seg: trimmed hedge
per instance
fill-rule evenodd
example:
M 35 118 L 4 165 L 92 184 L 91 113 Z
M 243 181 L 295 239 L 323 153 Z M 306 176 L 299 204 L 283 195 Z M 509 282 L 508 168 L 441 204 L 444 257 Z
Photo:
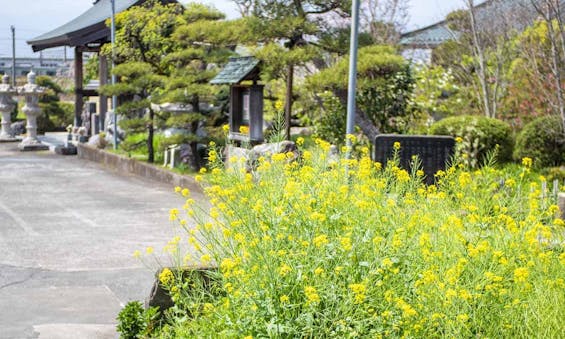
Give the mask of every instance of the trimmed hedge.
M 514 154 L 514 158 L 518 160 L 526 157 L 533 158 L 535 167 L 546 167 L 559 166 L 565 164 L 565 135 L 563 129 L 563 125 L 560 117 L 556 115 L 538 118 L 526 125 L 517 137 L 516 146 Z
M 469 141 L 472 145 L 473 152 L 469 152 L 471 156 L 475 157 L 479 164 L 483 162 L 488 153 L 494 151 L 498 144 L 497 162 L 502 163 L 511 161 L 514 143 L 511 127 L 506 123 L 496 119 L 479 116 L 462 115 L 454 117 L 447 118 L 433 124 L 430 129 L 430 134 L 435 135 L 450 135 L 454 137 L 459 137 Z

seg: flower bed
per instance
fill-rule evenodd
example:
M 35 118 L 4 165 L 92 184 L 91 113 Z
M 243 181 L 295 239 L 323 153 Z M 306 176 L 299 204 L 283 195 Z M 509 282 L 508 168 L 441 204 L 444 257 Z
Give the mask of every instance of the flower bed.
M 531 178 L 527 160 L 520 173 L 510 173 L 490 167 L 470 172 L 458 165 L 436 174 L 437 185 L 423 185 L 421 171 L 407 172 L 391 162 L 387 165 L 371 162 L 366 148 L 358 160 L 328 158 L 328 144 L 318 140 L 316 149 L 303 151 L 301 162 L 289 162 L 292 155 L 278 154 L 259 160 L 255 171 L 248 174 L 242 161 L 232 158 L 226 171 L 213 152 L 210 158 L 215 161 L 206 191 L 212 203 L 211 210 L 199 210 L 189 198 L 182 210 L 172 209 L 170 218 L 186 226 L 186 218 L 195 218 L 199 226 L 188 234 L 188 241 L 200 254 L 195 257 L 186 256 L 184 263 L 218 264 L 221 292 L 193 291 L 198 286 L 172 278 L 166 280 L 177 306 L 170 313 L 170 324 L 161 329 L 164 334 L 182 337 L 509 337 L 558 337 L 565 332 L 565 229 L 553 197 L 542 198 L 540 178 Z M 188 196 L 188 191 L 178 189 L 180 195 Z

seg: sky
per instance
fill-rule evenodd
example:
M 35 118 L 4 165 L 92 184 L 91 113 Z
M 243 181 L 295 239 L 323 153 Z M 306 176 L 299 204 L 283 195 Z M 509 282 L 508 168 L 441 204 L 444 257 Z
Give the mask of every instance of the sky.
M 26 41 L 49 31 L 75 18 L 92 6 L 93 0 L 0 0 L 0 6 L 2 13 L 2 20 L 0 20 L 0 57 L 11 57 L 12 51 L 11 25 L 15 26 L 16 36 L 16 51 L 17 57 L 25 57 L 34 56 L 31 48 L 27 45 Z M 409 20 L 408 29 L 420 28 L 434 23 L 441 20 L 452 10 L 463 7 L 463 0 L 410 0 Z M 231 0 L 199 0 L 202 2 L 210 4 L 226 13 L 229 18 L 237 17 L 236 7 Z M 59 48 L 44 51 L 44 57 L 63 57 L 63 49 Z M 71 56 L 73 51 L 68 50 L 66 55 Z M 181 0 L 182 4 L 187 1 Z

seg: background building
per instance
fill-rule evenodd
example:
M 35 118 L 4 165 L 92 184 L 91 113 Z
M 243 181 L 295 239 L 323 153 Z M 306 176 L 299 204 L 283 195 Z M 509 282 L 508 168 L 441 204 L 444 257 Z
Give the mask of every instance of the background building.
M 30 57 L 18 58 L 17 56 L 16 61 L 16 76 L 18 77 L 27 75 L 32 68 L 37 75 L 44 75 L 62 77 L 71 77 L 73 72 L 73 59 L 56 58 Z M 13 62 L 11 57 L 0 57 L 0 74 L 12 74 L 12 66 Z

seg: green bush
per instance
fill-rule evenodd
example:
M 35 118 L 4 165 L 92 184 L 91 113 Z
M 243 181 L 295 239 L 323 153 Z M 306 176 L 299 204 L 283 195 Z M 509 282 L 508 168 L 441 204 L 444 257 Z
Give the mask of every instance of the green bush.
M 60 85 L 53 81 L 53 79 L 47 76 L 39 76 L 37 79 L 37 84 L 47 88 L 46 94 L 40 98 L 40 104 L 43 114 L 37 118 L 38 132 L 43 133 L 51 131 L 64 131 L 66 126 L 73 123 L 74 117 L 74 105 L 60 101 L 59 95 L 65 92 Z
M 320 110 L 318 119 L 315 121 L 314 130 L 314 135 L 333 144 L 338 145 L 343 144 L 345 135 L 347 118 L 346 114 L 346 110 L 338 98 L 334 97 L 331 92 L 327 91 L 319 95 L 324 102 L 324 109 Z
M 146 334 L 151 333 L 153 330 L 159 313 L 158 312 L 156 307 L 145 310 L 140 301 L 132 301 L 127 303 L 125 307 L 120 312 L 117 319 L 119 322 L 117 326 L 117 330 L 120 334 L 120 338 L 127 339 L 133 339 L 146 337 Z
M 449 135 L 460 138 L 459 148 L 466 163 L 470 167 L 474 168 L 483 163 L 487 158 L 489 154 L 496 151 L 497 156 L 496 160 L 501 163 L 507 162 L 512 160 L 513 142 L 512 132 L 509 125 L 499 120 L 480 116 L 471 116 L 465 115 L 454 117 L 446 118 L 432 125 L 430 129 L 430 134 L 435 135 Z
M 409 64 L 392 46 L 371 46 L 362 48 L 359 51 L 357 103 L 359 108 L 364 111 L 372 123 L 376 127 L 383 133 L 405 133 L 409 131 L 414 121 L 413 113 L 408 104 L 413 88 L 414 81 Z M 341 58 L 335 65 L 309 77 L 306 82 L 307 89 L 315 93 L 330 91 L 337 95 L 342 102 L 346 102 L 348 71 L 348 58 Z M 333 118 L 329 117 L 315 124 L 330 123 L 336 124 L 326 127 L 336 129 L 343 128 L 339 125 L 345 120 L 346 110 L 342 109 L 335 112 L 344 116 Z M 333 113 L 335 106 L 331 100 L 329 104 L 323 98 L 317 97 L 322 107 L 329 114 Z
M 565 136 L 562 122 L 559 116 L 545 116 L 537 119 L 526 125 L 517 138 L 516 147 L 514 154 L 514 158 L 519 160 L 525 157 L 533 158 L 535 167 L 544 167 L 557 166 L 565 164 Z

